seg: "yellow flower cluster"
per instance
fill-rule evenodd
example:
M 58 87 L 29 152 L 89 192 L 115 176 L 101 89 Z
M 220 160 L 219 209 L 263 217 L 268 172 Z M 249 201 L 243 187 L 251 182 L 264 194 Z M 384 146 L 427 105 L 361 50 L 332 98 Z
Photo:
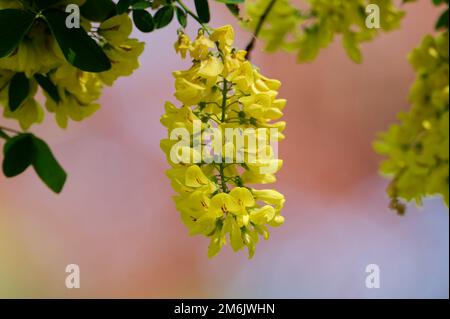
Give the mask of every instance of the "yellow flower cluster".
M 260 236 L 268 240 L 269 234 L 267 226 L 277 227 L 284 223 L 284 219 L 280 214 L 285 202 L 284 196 L 275 190 L 259 190 L 246 186 L 250 184 L 267 184 L 275 181 L 275 174 L 281 167 L 282 161 L 276 158 L 272 144 L 266 139 L 267 129 L 277 130 L 277 141 L 283 139 L 284 122 L 278 120 L 287 101 L 277 98 L 281 82 L 264 77 L 255 66 L 245 59 L 246 52 L 233 48 L 234 36 L 233 28 L 227 25 L 217 29 L 209 36 L 201 32 L 193 42 L 186 34 L 180 33 L 174 49 L 184 58 L 189 54 L 194 63 L 189 70 L 174 72 L 176 93 L 175 97 L 183 106 L 177 107 L 167 101 L 165 114 L 161 117 L 161 122 L 169 131 L 168 138 L 161 140 L 161 146 L 172 168 L 166 172 L 177 194 L 174 199 L 183 221 L 192 235 L 200 234 L 210 237 L 209 256 L 214 257 L 227 241 L 227 234 L 234 252 L 248 247 L 250 259 L 253 255 Z M 220 141 L 217 148 L 239 150 L 244 154 L 244 160 L 240 163 L 235 157 L 213 156 L 206 145 L 213 143 L 211 136 L 205 137 L 210 129 L 215 129 L 222 133 L 229 129 L 258 131 L 258 141 L 265 140 L 256 146 L 247 140 L 239 146 L 236 138 Z M 173 157 L 174 147 L 179 141 L 170 133 L 182 127 L 190 132 L 189 139 L 180 149 L 190 155 L 187 160 L 175 161 Z M 262 148 L 266 156 L 256 159 L 250 155 L 258 153 Z M 271 171 L 264 172 L 262 168 L 271 166 L 275 168 Z M 201 151 L 197 146 L 201 143 L 205 149 Z M 198 124 L 199 130 L 192 129 Z
M 414 200 L 420 205 L 423 198 L 432 195 L 438 195 L 442 196 L 446 204 L 449 205 L 449 64 L 449 33 L 445 32 L 434 36 L 426 36 L 419 47 L 413 50 L 409 58 L 417 74 L 416 80 L 411 89 L 410 96 L 412 107 L 409 112 L 400 114 L 401 123 L 392 126 L 375 145 L 376 149 L 380 154 L 387 155 L 388 159 L 381 165 L 381 171 L 385 174 L 394 178 L 388 189 L 389 195 L 393 198 L 392 207 L 403 214 L 405 207 L 400 203 L 399 198 L 409 201 Z
M 251 0 L 246 2 L 245 12 L 248 19 L 244 19 L 243 26 L 254 33 L 261 18 L 271 3 L 275 1 L 272 8 L 266 18 L 258 37 L 266 41 L 266 50 L 272 52 L 281 49 L 290 52 L 298 52 L 297 58 L 299 63 L 310 62 L 316 58 L 320 50 L 328 46 L 333 40 L 336 35 L 341 35 L 343 46 L 351 59 L 358 63 L 362 61 L 362 55 L 360 49 L 360 43 L 373 40 L 381 31 L 390 31 L 399 27 L 404 12 L 396 8 L 393 0 L 307 0 L 309 7 L 301 11 L 289 0 Z M 380 8 L 380 29 L 366 27 L 366 8 L 369 4 L 376 5 Z
M 123 14 L 102 22 L 95 33 L 98 43 L 111 61 L 112 67 L 109 71 L 98 73 L 92 73 L 81 71 L 67 62 L 60 48 L 43 21 L 36 20 L 30 31 L 21 42 L 15 52 L 9 56 L 0 59 L 0 104 L 4 109 L 4 116 L 18 121 L 23 130 L 28 130 L 32 124 L 43 122 L 45 112 L 35 97 L 39 86 L 34 76 L 39 75 L 47 77 L 56 87 L 58 99 L 44 91 L 46 99 L 45 105 L 48 112 L 54 113 L 58 125 L 62 128 L 67 128 L 69 120 L 80 121 L 95 113 L 100 107 L 97 102 L 101 95 L 104 85 L 111 86 L 118 77 L 131 75 L 133 71 L 139 67 L 138 59 L 144 48 L 144 43 L 129 38 L 132 30 L 132 23 L 127 14 Z M 9 87 L 11 80 L 16 73 L 24 73 L 30 82 L 30 89 L 27 97 L 17 110 L 12 111 L 9 105 Z M 2 4 L 1 9 L 8 8 L 20 8 L 17 1 L 9 1 Z M 82 25 L 85 30 L 91 31 L 91 23 L 82 18 Z

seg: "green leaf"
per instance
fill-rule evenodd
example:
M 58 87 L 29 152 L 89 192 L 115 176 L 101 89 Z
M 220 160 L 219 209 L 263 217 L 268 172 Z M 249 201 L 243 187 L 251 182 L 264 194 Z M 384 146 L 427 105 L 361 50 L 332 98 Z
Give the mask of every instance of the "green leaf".
M 142 32 L 147 33 L 152 32 L 155 28 L 155 23 L 151 14 L 148 12 L 144 10 L 133 10 L 133 19 L 134 23 L 138 29 Z
M 74 28 L 70 29 L 66 27 L 65 22 L 68 14 L 57 10 L 44 11 L 44 16 L 64 55 L 69 63 L 78 68 L 84 71 L 97 73 L 106 71 L 111 69 L 111 62 L 100 47 L 97 44 L 86 32 L 83 28 Z
M 119 15 L 127 12 L 131 4 L 131 0 L 121 0 L 117 3 L 116 8 L 117 14 L 119 14 Z
M 437 6 L 440 5 L 444 3 L 444 0 L 433 0 L 433 2 L 432 0 L 433 4 Z
M 18 45 L 22 40 L 25 35 L 30 29 L 35 19 L 35 15 L 31 12 L 22 10 L 14 9 L 7 9 L 3 10 L 0 10 L 0 58 L 10 55 L 16 49 Z
M 149 2 L 145 1 L 140 1 L 136 2 L 136 3 L 132 5 L 132 9 L 137 10 L 143 10 L 148 8 L 152 6 L 151 5 Z
M 60 96 L 57 88 L 53 83 L 47 76 L 40 74 L 35 74 L 34 78 L 45 92 L 57 103 L 61 102 L 60 101 Z
M 210 12 L 208 0 L 194 0 L 197 13 L 198 16 L 201 22 L 205 23 L 209 23 L 210 19 Z
M 236 4 L 226 4 L 226 6 L 233 15 L 233 16 L 238 17 L 239 17 L 240 13 L 240 9 L 238 5 Z
M 437 30 L 447 28 L 448 30 L 449 26 L 449 10 L 446 10 L 440 17 L 437 22 L 435 28 Z
M 351 32 L 348 32 L 343 35 L 342 41 L 343 39 L 343 45 L 346 51 L 348 56 L 356 63 L 361 63 L 363 59 L 361 51 L 359 47 L 358 46 L 358 42 L 356 41 L 356 37 L 355 33 Z
M 157 28 L 159 29 L 169 25 L 173 18 L 174 14 L 174 7 L 169 5 L 163 7 L 157 11 L 154 17 L 155 23 Z
M 35 0 L 37 6 L 41 9 L 45 9 L 58 4 L 62 2 L 62 0 Z
M 28 96 L 30 91 L 30 80 L 26 77 L 25 73 L 16 73 L 11 80 L 9 87 L 9 107 L 12 112 L 16 111 L 22 104 Z
M 32 155 L 32 164 L 36 172 L 43 182 L 54 192 L 59 194 L 62 190 L 64 186 L 67 179 L 67 174 L 55 158 L 52 152 L 47 144 L 42 140 L 34 136 L 32 136 L 33 151 Z
M 187 15 L 184 10 L 179 7 L 176 7 L 176 11 L 177 19 L 180 25 L 184 28 L 186 28 L 187 24 Z
M 0 130 L 0 138 L 7 139 L 5 140 L 9 139 L 9 135 L 6 133 L 1 129 Z
M 29 133 L 24 133 L 8 139 L 4 146 L 4 158 L 2 167 L 4 175 L 9 178 L 17 176 L 24 172 L 32 164 L 37 174 L 46 185 L 52 190 L 57 193 L 61 192 L 67 179 L 67 174 L 57 161 L 46 143 L 42 140 Z
M 111 0 L 87 0 L 84 5 L 80 6 L 80 11 L 83 17 L 84 17 L 91 21 L 100 22 L 104 21 L 116 14 L 116 7 L 115 3 Z
M 19 175 L 25 171 L 32 163 L 33 145 L 31 134 L 20 134 L 12 138 L 8 139 L 4 146 L 4 158 L 2 167 L 4 175 L 8 178 L 14 177 Z

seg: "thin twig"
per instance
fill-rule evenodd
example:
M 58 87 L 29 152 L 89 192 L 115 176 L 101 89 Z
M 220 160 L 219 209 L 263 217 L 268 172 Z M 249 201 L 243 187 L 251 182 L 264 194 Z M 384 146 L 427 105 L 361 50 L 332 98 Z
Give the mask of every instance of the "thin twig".
M 261 16 L 259 20 L 256 28 L 251 40 L 248 44 L 246 48 L 247 54 L 247 59 L 250 60 L 251 54 L 255 46 L 257 38 L 268 16 L 276 3 L 277 0 L 271 0 L 271 1 L 268 6 L 264 12 Z
M 16 134 L 20 134 L 23 133 L 19 131 L 11 128 L 0 126 L 0 130 L 1 130 L 12 133 Z
M 176 0 L 177 3 L 183 8 L 185 12 L 197 21 L 208 34 L 210 34 L 209 28 L 208 25 L 207 25 L 201 21 L 199 17 L 188 8 L 186 4 L 181 0 Z

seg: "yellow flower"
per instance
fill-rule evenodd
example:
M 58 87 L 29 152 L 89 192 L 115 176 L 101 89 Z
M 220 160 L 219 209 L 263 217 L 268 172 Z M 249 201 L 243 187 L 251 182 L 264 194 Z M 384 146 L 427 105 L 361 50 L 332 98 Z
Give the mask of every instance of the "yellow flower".
M 174 46 L 176 53 L 180 53 L 183 59 L 187 58 L 186 57 L 187 52 L 191 49 L 191 42 L 189 37 L 184 33 L 180 33 L 178 39 L 175 43 Z
M 256 204 L 255 200 L 253 196 L 250 191 L 246 188 L 240 187 L 235 187 L 230 193 L 230 194 L 235 200 L 238 203 L 239 207 L 239 211 L 236 212 L 236 215 L 243 215 L 247 214 L 247 208 L 255 206 Z
M 234 39 L 234 31 L 231 25 L 225 25 L 215 30 L 210 37 L 210 40 L 214 42 L 218 42 L 219 44 L 219 48 L 222 50 L 226 51 L 233 45 Z
M 132 31 L 132 22 L 128 15 L 124 13 L 124 14 L 113 17 L 101 23 L 101 24 L 98 30 L 99 35 L 103 36 L 107 42 L 113 45 L 120 45 L 127 41 Z
M 12 76 L 11 74 L 1 76 L 2 71 L 0 74 L 0 105 L 4 105 L 4 110 L 3 114 L 5 118 L 16 119 L 20 125 L 23 130 L 27 130 L 34 124 L 42 122 L 44 118 L 44 113 L 42 108 L 39 103 L 33 98 L 37 91 L 37 83 L 34 81 L 30 81 L 30 91 L 28 96 L 22 104 L 14 112 L 10 109 L 8 101 L 9 99 L 9 81 Z
M 256 210 L 255 210 L 250 213 L 250 221 L 257 225 L 264 225 L 270 222 L 275 216 L 275 211 L 273 207 L 268 205 Z
M 58 125 L 66 129 L 69 120 L 80 121 L 93 114 L 99 109 L 99 104 L 95 102 L 100 98 L 104 84 L 111 86 L 118 77 L 131 75 L 139 66 L 138 58 L 144 50 L 144 44 L 134 39 L 129 39 L 132 29 L 132 22 L 127 14 L 115 16 L 101 23 L 97 31 L 91 29 L 91 22 L 83 18 L 81 22 L 84 29 L 96 33 L 96 39 L 112 63 L 111 70 L 99 74 L 84 72 L 69 64 L 57 42 L 44 23 L 36 22 L 18 45 L 17 49 L 9 56 L 0 59 L 0 93 L 3 97 L 1 103 L 5 108 L 5 116 L 18 120 L 23 129 L 28 129 L 32 123 L 40 123 L 43 118 L 43 111 L 34 98 L 37 91 L 37 86 L 34 79 L 31 83 L 32 89 L 28 98 L 15 112 L 10 112 L 5 95 L 5 84 L 7 87 L 11 74 L 22 71 L 29 79 L 33 79 L 36 74 L 47 77 L 56 86 L 59 97 L 51 96 L 45 91 L 43 95 L 47 98 L 46 105 L 48 111 L 55 114 Z M 0 8 L 23 8 L 23 4 L 19 1 L 5 1 L 1 1 Z M 73 4 L 82 5 L 86 0 L 64 0 L 60 5 Z
M 247 52 L 243 50 L 232 50 L 231 54 L 226 54 L 224 60 L 225 60 L 224 65 L 224 76 L 228 78 L 228 75 L 233 72 L 240 68 L 241 65 L 246 62 L 245 58 L 247 54 Z
M 192 166 L 191 166 L 186 170 L 185 181 L 186 186 L 196 188 L 208 185 L 210 181 L 205 175 L 200 168 L 196 165 Z
M 54 84 L 58 87 L 60 95 L 64 95 L 65 91 L 73 95 L 84 104 L 91 102 L 100 98 L 101 94 L 102 84 L 97 74 L 82 71 L 70 65 L 66 64 L 50 74 L 50 78 Z
M 145 44 L 135 39 L 128 39 L 116 45 L 109 44 L 105 45 L 104 50 L 112 64 L 112 68 L 105 72 L 100 73 L 99 76 L 106 85 L 112 86 L 119 77 L 130 76 L 140 65 L 138 59 L 144 50 Z
M 97 103 L 90 103 L 84 104 L 79 101 L 75 96 L 67 92 L 61 94 L 61 102 L 57 103 L 47 95 L 46 107 L 48 111 L 55 114 L 55 118 L 58 125 L 63 129 L 67 128 L 69 119 L 79 122 L 93 115 L 101 106 Z
M 175 107 L 172 103 L 166 101 L 165 109 L 166 113 L 161 117 L 161 123 L 171 131 L 175 128 L 185 127 L 187 129 L 191 132 L 193 127 L 194 121 L 199 120 L 193 113 L 189 107 L 185 106 L 179 109 Z
M 191 46 L 190 51 L 193 62 L 192 67 L 187 70 L 174 72 L 175 84 L 175 96 L 182 104 L 181 108 L 166 102 L 165 113 L 161 118 L 161 123 L 168 129 L 170 138 L 166 138 L 161 141 L 161 147 L 172 168 L 166 172 L 177 195 L 173 198 L 182 220 L 191 235 L 203 235 L 210 238 L 208 257 L 214 257 L 226 243 L 228 238 L 233 250 L 238 251 L 247 246 L 250 259 L 254 254 L 260 236 L 267 240 L 269 236 L 268 226 L 280 226 L 285 220 L 280 214 L 284 204 L 284 197 L 278 192 L 269 190 L 259 191 L 247 188 L 245 184 L 254 183 L 260 184 L 275 182 L 275 173 L 282 167 L 282 161 L 277 158 L 271 143 L 272 139 L 267 129 L 274 129 L 280 133 L 277 137 L 278 141 L 284 137 L 281 133 L 285 127 L 285 122 L 276 122 L 282 115 L 287 100 L 277 98 L 281 82 L 264 77 L 245 57 L 247 52 L 231 48 L 235 34 L 229 25 L 216 30 L 209 38 L 201 33 Z M 177 128 L 188 128 L 188 139 L 177 137 L 173 140 L 170 133 Z M 188 45 L 187 36 L 176 44 L 176 48 L 184 57 Z M 222 139 L 228 129 L 241 129 L 233 137 Z M 201 134 L 191 131 L 196 121 L 201 122 L 200 128 Z M 193 158 L 200 159 L 193 165 Z M 182 156 L 183 160 L 173 163 Z M 170 157 L 174 151 L 175 159 Z M 217 154 L 211 150 L 223 152 Z
M 65 62 L 55 54 L 53 48 L 56 42 L 53 37 L 47 34 L 44 25 L 40 24 L 35 24 L 28 34 L 19 44 L 14 53 L 9 56 L 0 59 L 0 68 L 8 69 L 17 72 L 21 72 L 25 73 L 31 79 L 35 73 L 47 73 Z
M 285 201 L 285 200 L 284 196 L 280 193 L 274 190 L 260 190 L 252 189 L 252 193 L 256 200 L 261 201 L 263 201 L 268 204 L 272 205 L 279 210 L 283 208 Z
M 218 229 L 212 237 L 208 252 L 208 257 L 211 258 L 217 255 L 218 253 L 226 242 L 226 238 L 224 232 L 220 229 Z
M 197 60 L 202 60 L 207 58 L 210 52 L 210 48 L 211 49 L 215 47 L 214 42 L 209 39 L 201 33 L 192 44 L 190 48 L 190 55 L 192 59 Z
M 253 67 L 249 61 L 245 61 L 238 66 L 240 67 L 234 68 L 232 72 L 228 74 L 227 78 L 234 83 L 236 83 L 236 86 L 241 90 L 245 92 L 247 92 L 254 82 L 254 71 Z
M 244 241 L 243 241 L 241 228 L 235 218 L 234 218 L 230 215 L 225 218 L 224 225 L 223 224 L 224 231 L 230 234 L 230 243 L 234 251 L 238 251 L 245 247 Z
M 238 213 L 240 208 L 236 201 L 231 195 L 225 193 L 221 193 L 214 196 L 211 201 L 210 213 L 214 215 L 214 216 L 221 217 L 229 213 Z
M 198 75 L 204 78 L 215 78 L 220 74 L 222 73 L 223 69 L 223 65 L 219 58 L 212 56 L 211 56 L 206 59 L 200 62 L 200 67 L 198 71 Z
M 33 124 L 42 123 L 44 117 L 44 113 L 42 108 L 39 104 L 35 99 L 32 98 L 25 101 L 20 108 L 13 112 L 12 112 L 7 108 L 5 108 L 4 113 L 5 118 L 10 118 L 17 119 L 19 123 L 21 128 L 26 131 L 30 128 Z
M 175 82 L 175 89 L 176 87 L 175 97 L 181 102 L 187 106 L 198 104 L 201 100 L 206 89 L 203 85 L 195 83 L 189 81 L 184 78 L 177 78 Z

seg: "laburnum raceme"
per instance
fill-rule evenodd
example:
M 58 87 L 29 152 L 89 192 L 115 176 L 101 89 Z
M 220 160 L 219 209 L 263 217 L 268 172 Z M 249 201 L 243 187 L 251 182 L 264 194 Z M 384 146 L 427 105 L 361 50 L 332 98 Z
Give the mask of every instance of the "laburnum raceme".
M 166 172 L 177 195 L 173 198 L 182 220 L 192 235 L 203 235 L 210 238 L 209 257 L 215 256 L 228 241 L 235 252 L 247 247 L 250 259 L 254 254 L 259 238 L 269 239 L 268 226 L 276 227 L 285 223 L 281 211 L 285 202 L 284 196 L 276 190 L 257 188 L 251 185 L 273 183 L 276 179 L 274 175 L 281 167 L 282 161 L 278 159 L 272 143 L 267 137 L 268 131 L 276 131 L 275 141 L 282 140 L 285 122 L 279 121 L 287 100 L 278 99 L 279 81 L 264 77 L 257 68 L 246 59 L 246 52 L 233 47 L 234 37 L 233 27 L 227 25 L 216 29 L 209 36 L 203 28 L 193 42 L 186 33 L 180 32 L 175 48 L 183 59 L 189 54 L 193 64 L 188 70 L 174 72 L 175 84 L 175 97 L 181 103 L 179 107 L 167 101 L 161 122 L 168 130 L 168 137 L 161 141 L 161 147 L 172 167 Z M 248 133 L 243 145 L 238 145 L 238 138 L 217 138 L 210 131 L 219 132 L 219 136 L 225 136 L 227 129 Z M 180 137 L 173 133 L 180 129 L 190 133 L 183 144 Z M 252 135 L 257 135 L 258 145 L 250 142 Z M 239 152 L 244 155 L 242 161 L 236 160 Z M 254 156 L 263 152 L 265 156 Z M 226 149 L 235 151 L 230 154 Z
M 112 86 L 117 78 L 130 75 L 139 67 L 138 58 L 144 49 L 144 43 L 130 37 L 132 30 L 132 23 L 127 14 L 114 16 L 95 26 L 89 21 L 81 16 L 81 27 L 88 32 L 111 62 L 111 68 L 107 71 L 96 73 L 84 71 L 74 66 L 63 53 L 58 42 L 44 19 L 36 19 L 27 33 L 12 54 L 0 59 L 0 104 L 4 109 L 3 115 L 7 118 L 16 119 L 23 130 L 28 130 L 33 124 L 42 122 L 44 118 L 44 110 L 36 98 L 39 85 L 44 88 L 43 92 L 46 98 L 45 107 L 47 111 L 54 114 L 58 125 L 62 128 L 67 128 L 69 120 L 80 121 L 94 114 L 100 107 L 97 101 L 101 97 L 103 86 Z M 16 105 L 12 105 L 10 96 L 12 83 L 20 83 L 13 89 L 22 90 L 28 87 L 27 96 Z M 23 4 L 19 1 L 1 1 L 0 9 L 21 9 Z M 63 1 L 60 6 L 64 7 L 71 2 L 81 4 L 85 1 Z
M 322 49 L 331 44 L 336 35 L 341 35 L 344 49 L 352 60 L 358 63 L 362 62 L 361 43 L 373 40 L 382 31 L 387 32 L 398 28 L 404 15 L 403 11 L 398 9 L 393 0 L 306 0 L 308 7 L 299 9 L 289 0 L 248 0 L 245 5 L 245 17 L 242 23 L 245 28 L 253 32 L 257 32 L 257 36 L 265 41 L 265 49 L 269 52 L 284 50 L 290 52 L 297 52 L 297 58 L 300 63 L 313 61 Z M 366 21 L 370 17 L 365 9 L 370 5 L 375 5 L 379 8 L 380 28 L 367 28 Z
M 411 110 L 400 114 L 400 124 L 393 125 L 387 133 L 383 133 L 380 139 L 375 145 L 377 151 L 389 158 L 381 165 L 381 171 L 388 176 L 393 176 L 393 180 L 388 189 L 389 194 L 392 199 L 391 206 L 401 214 L 405 212 L 405 207 L 401 200 L 415 201 L 420 205 L 424 197 L 438 195 L 442 196 L 446 204 L 449 205 L 449 62 L 449 32 L 445 31 L 433 36 L 426 36 L 419 47 L 413 50 L 409 57 L 411 63 L 417 75 L 410 92 Z

